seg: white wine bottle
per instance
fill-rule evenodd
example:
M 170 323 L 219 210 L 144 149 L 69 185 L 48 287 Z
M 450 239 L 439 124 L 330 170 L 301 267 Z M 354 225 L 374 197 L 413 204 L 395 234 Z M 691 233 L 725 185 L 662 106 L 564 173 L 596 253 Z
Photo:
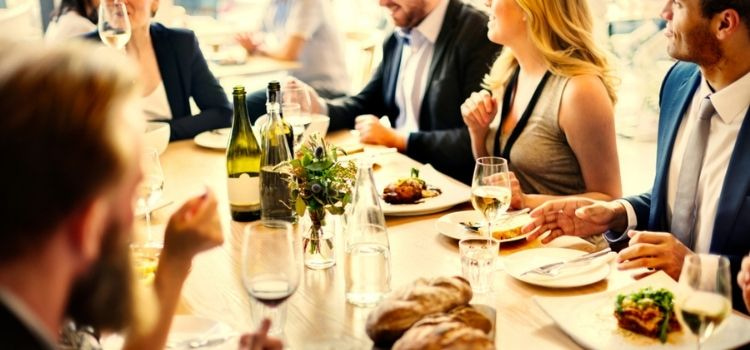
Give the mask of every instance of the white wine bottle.
M 296 223 L 296 216 L 291 203 L 291 193 L 289 185 L 290 175 L 280 171 L 278 165 L 292 159 L 293 134 L 290 126 L 282 120 L 280 86 L 279 81 L 271 81 L 268 85 L 267 96 L 267 109 L 268 121 L 262 130 L 262 148 L 260 181 L 261 189 L 261 215 L 263 220 L 280 220 Z
M 227 148 L 226 159 L 228 179 L 228 194 L 232 219 L 236 221 L 247 222 L 260 219 L 261 210 L 260 203 L 260 183 L 259 178 L 261 158 L 261 150 L 252 129 L 245 104 L 246 95 L 244 87 L 238 86 L 233 88 L 234 115 L 229 143 Z

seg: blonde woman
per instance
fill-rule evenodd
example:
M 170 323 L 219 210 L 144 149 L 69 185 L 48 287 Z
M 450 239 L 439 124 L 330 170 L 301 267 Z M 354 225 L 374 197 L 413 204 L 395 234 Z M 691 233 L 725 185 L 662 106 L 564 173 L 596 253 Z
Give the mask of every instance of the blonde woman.
M 485 90 L 473 93 L 460 108 L 470 133 L 474 157 L 493 155 L 507 158 L 514 175 L 513 208 L 536 207 L 548 200 L 560 196 L 573 195 L 606 200 L 621 196 L 621 184 L 614 130 L 613 105 L 616 99 L 613 83 L 604 54 L 595 46 L 592 34 L 592 21 L 586 0 L 486 0 L 490 10 L 488 36 L 491 41 L 506 46 L 484 81 Z

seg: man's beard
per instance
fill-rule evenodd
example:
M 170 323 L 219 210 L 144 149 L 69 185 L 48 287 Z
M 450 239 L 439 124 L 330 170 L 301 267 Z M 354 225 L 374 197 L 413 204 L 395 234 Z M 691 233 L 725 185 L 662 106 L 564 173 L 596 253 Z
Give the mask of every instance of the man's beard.
M 113 221 L 107 229 L 103 237 L 99 260 L 93 264 L 87 274 L 76 281 L 72 289 L 67 309 L 66 315 L 78 324 L 91 326 L 97 330 L 120 331 L 130 326 L 134 318 L 134 292 L 128 241 L 128 236 L 117 222 Z
M 673 52 L 672 57 L 678 60 L 692 62 L 704 67 L 709 67 L 714 66 L 720 62 L 723 56 L 723 53 L 719 42 L 706 26 L 696 26 L 685 33 L 686 42 L 684 52 Z

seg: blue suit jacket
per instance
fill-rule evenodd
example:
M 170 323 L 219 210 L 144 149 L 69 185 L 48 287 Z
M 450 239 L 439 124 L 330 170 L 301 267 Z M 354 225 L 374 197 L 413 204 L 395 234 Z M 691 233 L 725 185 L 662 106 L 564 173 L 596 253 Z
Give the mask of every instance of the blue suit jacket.
M 662 231 L 669 232 L 670 224 L 666 219 L 668 175 L 674 141 L 682 119 L 702 79 L 698 66 L 688 63 L 678 62 L 668 73 L 663 82 L 660 94 L 660 114 L 657 147 L 657 159 L 655 180 L 651 192 L 632 197 L 626 198 L 633 206 L 637 216 L 637 230 Z M 739 270 L 742 257 L 750 252 L 750 111 L 748 111 L 740 130 L 733 152 L 731 156 L 719 199 L 710 251 L 711 253 L 724 255 L 730 258 L 733 289 L 733 304 L 736 309 L 745 310 L 741 294 L 736 283 L 736 275 Z
M 172 114 L 172 119 L 167 121 L 171 127 L 170 141 L 191 138 L 203 131 L 231 126 L 232 107 L 224 91 L 208 68 L 206 61 L 201 51 L 196 37 L 191 30 L 167 28 L 158 22 L 150 25 L 150 32 L 152 43 Z M 191 96 L 201 111 L 197 115 L 192 116 L 189 101 Z M 98 31 L 86 34 L 86 38 L 99 40 Z

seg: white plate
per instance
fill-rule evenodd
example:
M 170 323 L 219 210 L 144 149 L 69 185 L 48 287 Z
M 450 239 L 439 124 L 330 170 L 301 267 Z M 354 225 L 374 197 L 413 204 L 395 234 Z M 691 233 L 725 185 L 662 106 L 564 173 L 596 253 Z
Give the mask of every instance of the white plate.
M 236 334 L 236 332 L 229 326 L 221 322 L 202 317 L 187 315 L 176 315 L 173 320 L 168 337 L 167 344 L 173 344 L 175 349 L 185 349 L 189 346 L 179 346 L 191 340 L 204 338 L 207 339 L 213 339 Z M 110 350 L 121 349 L 125 340 L 120 334 L 113 334 L 102 338 L 101 345 L 104 350 Z M 236 336 L 219 344 L 201 347 L 201 349 L 237 349 L 239 340 Z
M 503 261 L 508 274 L 517 279 L 527 283 L 550 288 L 569 288 L 582 286 L 598 282 L 607 277 L 610 271 L 609 261 L 613 255 L 606 255 L 596 259 L 585 265 L 565 268 L 559 275 L 552 277 L 535 274 L 520 275 L 527 271 L 547 264 L 569 260 L 587 253 L 583 251 L 565 248 L 555 248 L 547 247 L 541 248 L 524 250 L 505 257 Z
M 194 137 L 194 142 L 198 145 L 202 147 L 213 149 L 226 149 L 231 132 L 231 128 L 222 128 L 224 129 L 219 129 L 207 131 L 201 133 Z
M 476 211 L 472 210 L 466 210 L 447 214 L 439 218 L 435 223 L 435 229 L 441 234 L 454 239 L 459 240 L 466 238 L 475 238 L 479 236 L 479 233 L 470 231 L 460 224 L 462 222 L 484 222 L 483 216 Z M 501 243 L 521 240 L 526 238 L 530 233 L 522 235 L 507 239 L 500 240 Z M 515 223 L 518 220 L 530 220 L 528 214 L 524 214 L 512 219 Z M 499 223 L 496 225 L 504 225 L 501 223 L 505 220 L 501 218 Z M 495 227 L 496 223 L 492 225 Z
M 459 204 L 469 201 L 470 197 L 470 187 L 439 172 L 430 165 L 426 164 L 419 169 L 420 171 L 419 177 L 426 181 L 427 184 L 437 187 L 442 190 L 441 194 L 432 198 L 427 198 L 416 204 L 389 204 L 381 199 L 381 206 L 385 215 L 394 216 L 407 216 L 424 215 L 443 211 Z M 376 176 L 376 181 L 379 193 L 382 194 L 384 189 L 388 184 L 397 180 L 397 178 L 384 178 Z M 409 169 L 404 169 L 402 178 L 409 176 Z
M 679 333 L 670 333 L 667 343 L 662 344 L 657 340 L 619 329 L 613 313 L 616 295 L 622 293 L 629 293 L 648 286 L 655 288 L 665 288 L 673 292 L 677 298 L 682 287 L 663 272 L 658 272 L 621 289 L 602 293 L 572 297 L 534 297 L 535 302 L 576 342 L 585 348 L 619 350 L 656 350 L 695 349 L 695 337 L 685 328 Z M 738 315 L 735 311 L 705 343 L 701 348 L 708 349 L 733 349 L 750 342 L 750 319 Z

